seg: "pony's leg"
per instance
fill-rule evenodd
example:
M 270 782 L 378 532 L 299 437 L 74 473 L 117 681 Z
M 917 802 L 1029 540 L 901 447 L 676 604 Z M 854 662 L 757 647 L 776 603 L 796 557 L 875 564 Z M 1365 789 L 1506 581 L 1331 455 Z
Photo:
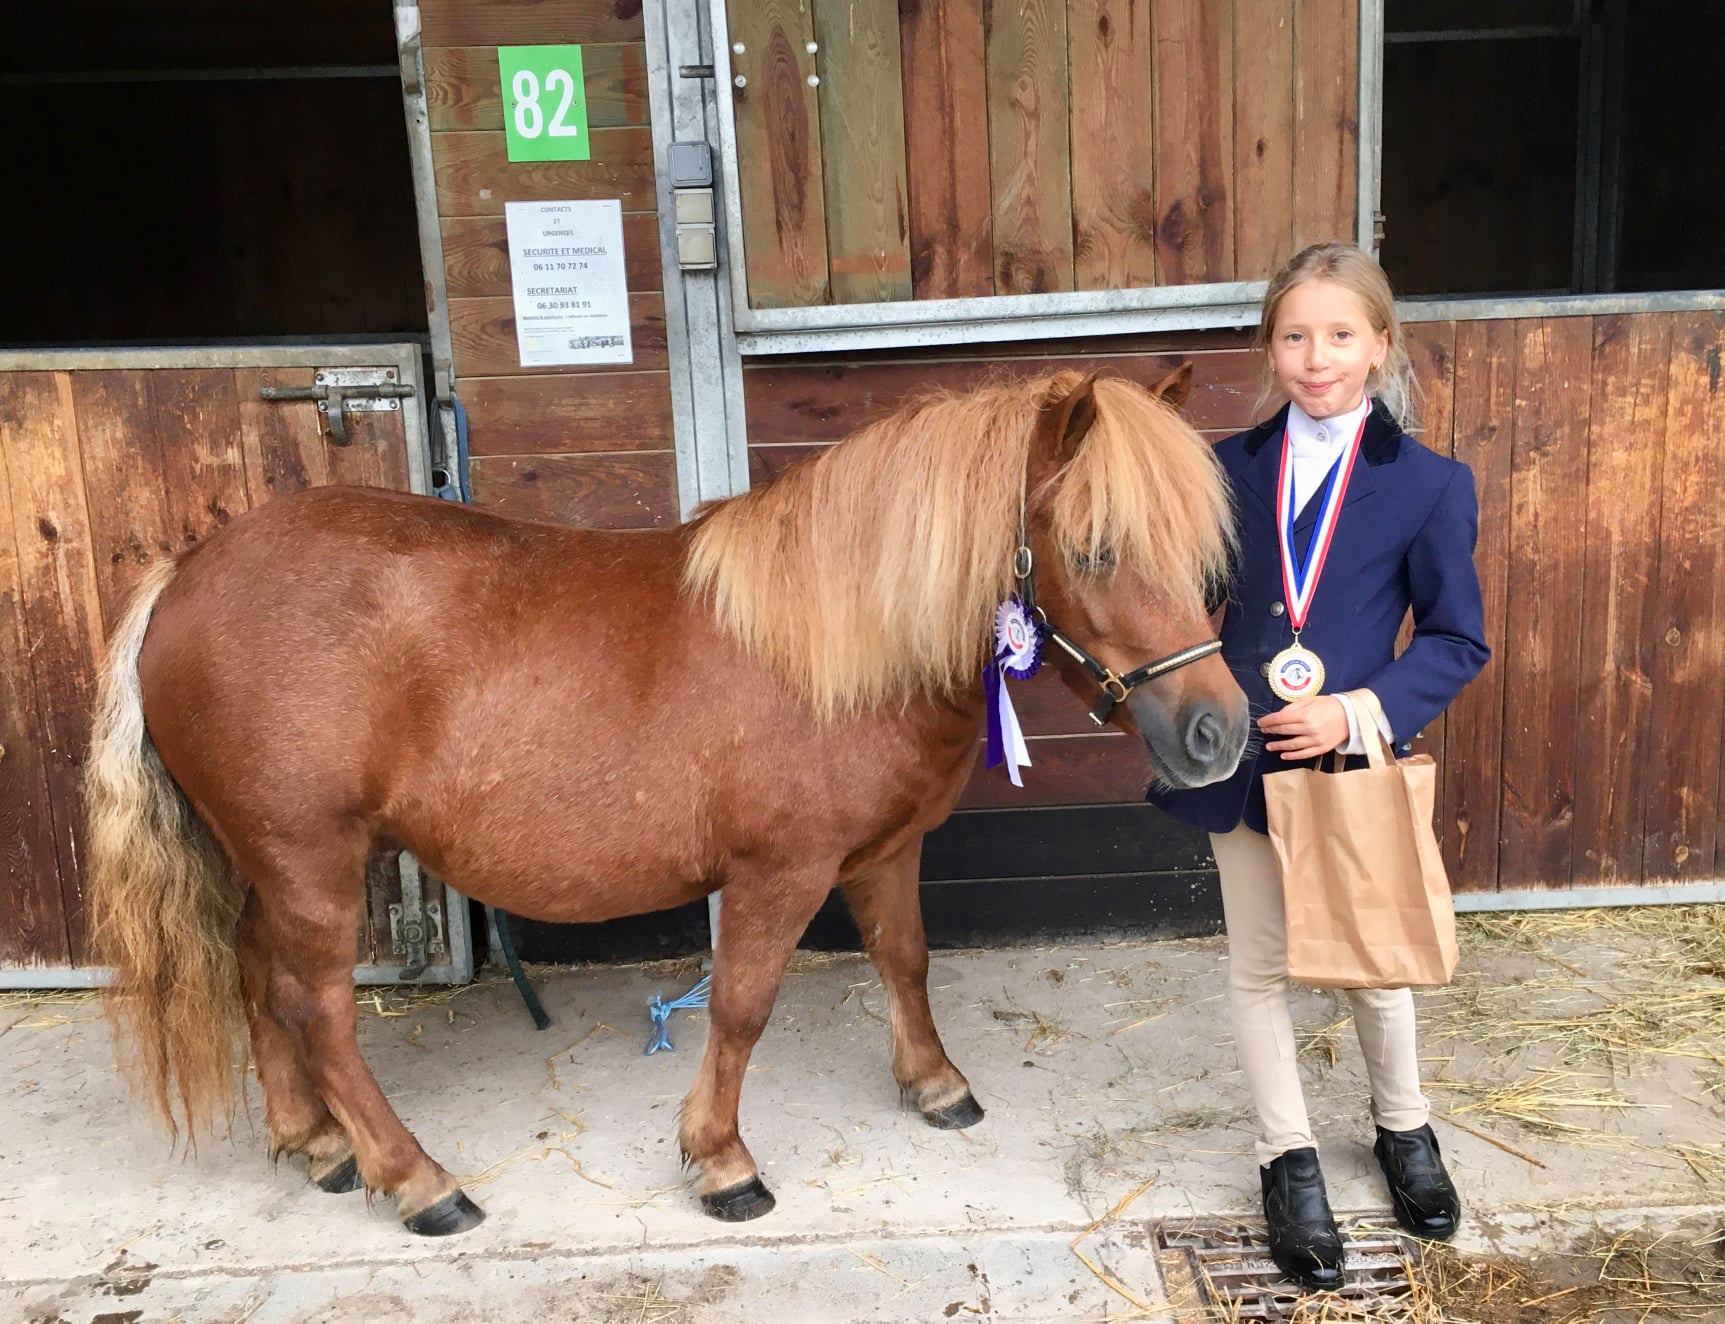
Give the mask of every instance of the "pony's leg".
M 246 870 L 262 902 L 265 938 L 271 955 L 268 995 L 271 1013 L 296 1035 L 314 1087 L 351 1141 L 361 1178 L 369 1191 L 391 1195 L 407 1230 L 423 1235 L 444 1235 L 468 1230 L 483 1221 L 483 1211 L 462 1192 L 454 1177 L 429 1157 L 395 1114 L 362 1057 L 357 1040 L 357 1010 L 353 984 L 354 938 L 360 921 L 364 864 L 370 842 L 338 838 L 282 859 L 274 871 Z
M 242 912 L 236 939 L 254 1064 L 264 1096 L 266 1125 L 272 1160 L 284 1153 L 302 1153 L 308 1158 L 308 1175 L 319 1188 L 335 1194 L 359 1189 L 361 1183 L 353 1149 L 341 1127 L 317 1093 L 294 1039 L 269 1012 L 268 990 L 271 962 L 260 931 L 261 914 L 256 893 L 249 893 Z
M 978 1123 L 984 1115 L 966 1080 L 947 1056 L 933 1021 L 927 990 L 929 961 L 918 890 L 922 841 L 919 837 L 914 844 L 868 874 L 844 884 L 847 902 L 886 991 L 892 1044 L 892 1071 L 902 1091 L 930 1124 L 945 1129 L 960 1129 Z
M 758 1169 L 738 1130 L 739 1093 L 749 1057 L 769 1017 L 787 963 L 797 941 L 833 884 L 833 869 L 797 874 L 732 874 L 722 893 L 719 935 L 713 963 L 709 1037 L 696 1080 L 682 1107 L 679 1140 L 685 1161 L 698 1169 L 696 1189 L 708 1214 L 726 1221 L 744 1221 L 769 1213 L 776 1202 L 760 1179 Z

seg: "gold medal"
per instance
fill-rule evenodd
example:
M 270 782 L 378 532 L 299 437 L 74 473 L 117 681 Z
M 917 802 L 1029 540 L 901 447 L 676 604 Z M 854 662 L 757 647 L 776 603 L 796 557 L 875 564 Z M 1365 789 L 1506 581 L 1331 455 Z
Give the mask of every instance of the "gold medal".
M 1276 654 L 1270 661 L 1268 681 L 1271 691 L 1285 702 L 1312 697 L 1321 693 L 1325 677 L 1325 669 L 1322 661 L 1315 653 L 1299 644 L 1297 635 L 1295 643 Z

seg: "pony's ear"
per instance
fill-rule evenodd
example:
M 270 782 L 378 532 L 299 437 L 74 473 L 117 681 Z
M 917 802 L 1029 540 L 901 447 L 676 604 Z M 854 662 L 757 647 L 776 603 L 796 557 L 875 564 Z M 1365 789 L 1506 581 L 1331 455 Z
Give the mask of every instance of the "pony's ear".
M 1150 389 L 1150 393 L 1175 410 L 1182 410 L 1190 397 L 1193 373 L 1193 364 L 1191 360 L 1187 360 Z
M 1071 461 L 1095 420 L 1097 412 L 1094 391 L 1096 376 L 1090 372 L 1064 395 L 1051 398 L 1044 408 L 1044 431 L 1038 448 L 1042 453 L 1040 458 L 1052 468 L 1058 468 Z

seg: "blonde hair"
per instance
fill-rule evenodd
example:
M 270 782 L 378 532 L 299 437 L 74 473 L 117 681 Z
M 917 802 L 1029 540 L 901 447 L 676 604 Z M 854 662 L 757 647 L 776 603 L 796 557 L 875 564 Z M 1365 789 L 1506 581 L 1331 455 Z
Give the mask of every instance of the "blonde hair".
M 694 533 L 682 576 L 689 590 L 708 597 L 721 625 L 753 654 L 773 665 L 819 712 L 827 715 L 905 699 L 916 693 L 951 694 L 975 683 L 990 649 L 995 608 L 1014 587 L 1012 565 L 1033 438 L 1047 404 L 1073 391 L 1082 375 L 1069 369 L 1042 378 L 916 400 L 772 482 L 712 507 Z M 1123 570 L 1129 567 L 1173 601 L 1201 614 L 1204 585 L 1224 573 L 1233 546 L 1228 487 L 1210 446 L 1174 410 L 1139 384 L 1107 377 L 1094 381 L 1095 420 L 1055 487 L 1031 490 L 1030 500 L 1048 500 L 1054 543 L 1063 555 L 1110 546 Z
M 1281 301 L 1295 287 L 1308 281 L 1327 280 L 1345 288 L 1361 298 L 1374 329 L 1388 338 L 1386 358 L 1367 378 L 1367 392 L 1387 408 L 1404 429 L 1413 427 L 1420 392 L 1403 339 L 1393 291 L 1378 262 L 1354 244 L 1337 240 L 1310 245 L 1294 255 L 1271 279 L 1265 293 L 1262 314 L 1255 339 L 1258 348 L 1268 351 Z M 1255 412 L 1259 412 L 1277 393 L 1273 376 L 1269 374 Z

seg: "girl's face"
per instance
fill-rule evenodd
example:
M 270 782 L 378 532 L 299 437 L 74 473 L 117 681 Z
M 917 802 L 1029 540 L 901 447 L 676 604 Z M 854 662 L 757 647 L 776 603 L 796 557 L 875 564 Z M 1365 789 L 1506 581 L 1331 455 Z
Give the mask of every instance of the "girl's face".
M 1270 367 L 1283 393 L 1315 420 L 1346 414 L 1361 404 L 1370 372 L 1388 356 L 1388 334 L 1374 329 L 1365 303 L 1356 293 L 1332 281 L 1317 279 L 1302 282 L 1289 289 L 1280 302 L 1269 344 Z

